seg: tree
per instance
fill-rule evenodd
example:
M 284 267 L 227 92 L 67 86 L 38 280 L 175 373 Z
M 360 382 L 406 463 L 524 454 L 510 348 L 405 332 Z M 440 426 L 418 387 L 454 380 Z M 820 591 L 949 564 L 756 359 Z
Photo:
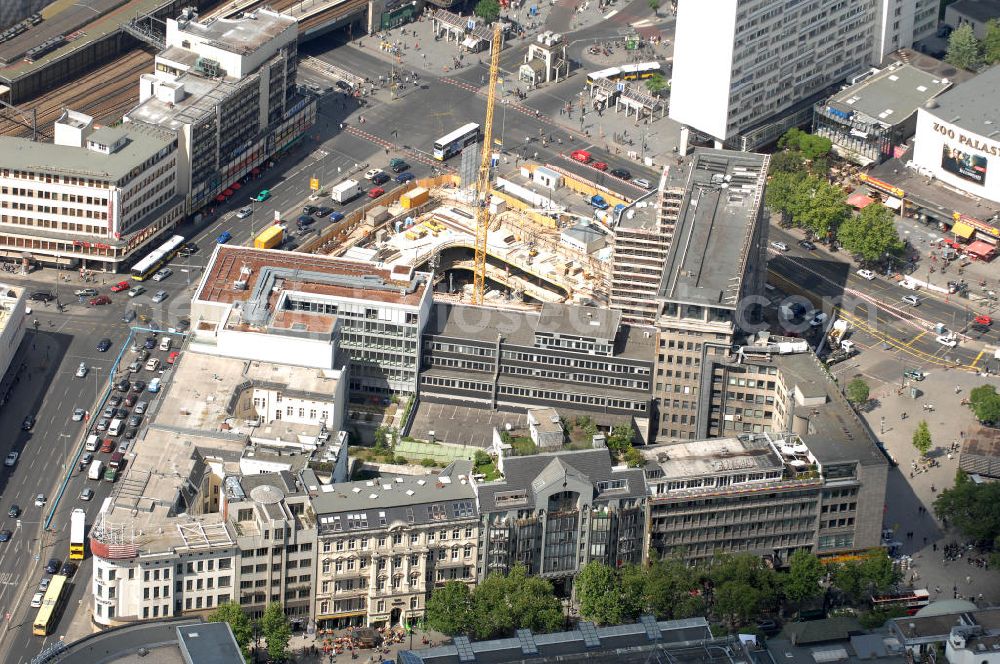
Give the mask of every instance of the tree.
M 435 589 L 427 601 L 426 610 L 426 619 L 429 626 L 433 629 L 450 636 L 468 633 L 470 629 L 469 617 L 471 612 L 472 602 L 470 589 L 467 584 L 457 581 L 447 581 L 443 587 Z
M 862 404 L 868 401 L 870 393 L 870 389 L 867 383 L 862 378 L 854 378 L 847 386 L 845 391 L 848 400 L 853 404 L 857 405 Z
M 972 481 L 965 472 L 958 471 L 954 486 L 941 492 L 934 502 L 934 509 L 939 518 L 945 519 L 959 530 L 966 538 L 974 541 L 996 543 L 1000 533 L 1000 511 L 996 507 L 1000 502 L 1000 483 L 994 482 L 978 484 Z
M 780 151 L 772 155 L 769 164 L 769 171 L 772 175 L 776 173 L 788 173 L 805 174 L 805 165 L 802 159 L 801 153 L 794 151 Z
M 628 467 L 633 468 L 642 468 L 645 464 L 645 459 L 639 450 L 630 445 L 623 455 L 623 459 Z
M 613 428 L 607 438 L 607 447 L 611 450 L 617 453 L 624 453 L 632 444 L 634 437 L 634 432 L 630 425 L 618 425 Z
M 994 386 L 990 385 L 984 385 L 971 390 L 969 397 L 969 404 L 977 418 L 981 422 L 995 423 L 1000 421 L 1000 395 L 998 395 Z
M 827 237 L 836 230 L 848 215 L 848 210 L 845 194 L 840 189 L 824 180 L 810 176 L 803 181 L 796 192 L 791 211 L 795 225 L 812 230 L 818 237 Z
M 797 128 L 791 128 L 778 140 L 778 147 L 784 150 L 801 153 L 800 158 L 812 161 L 826 156 L 832 151 L 832 142 L 829 138 L 819 135 L 809 133 Z
M 482 18 L 487 23 L 491 23 L 497 20 L 500 15 L 501 8 L 498 0 L 478 0 L 474 9 L 474 14 Z
M 656 73 L 646 80 L 645 84 L 650 93 L 657 95 L 670 88 L 670 84 L 662 74 Z
M 527 628 L 537 632 L 549 632 L 559 629 L 563 622 L 560 601 L 554 596 L 551 583 L 538 577 L 529 576 L 524 565 L 517 565 L 508 574 L 492 573 L 472 592 L 471 630 L 478 639 L 488 639 L 511 634 L 515 628 Z
M 250 619 L 238 604 L 231 602 L 217 605 L 217 609 L 208 616 L 208 622 L 223 622 L 228 623 L 232 630 L 236 641 L 240 648 L 245 660 L 250 658 L 249 645 L 253 637 L 253 626 Z
M 981 44 L 982 48 L 982 55 L 983 59 L 987 65 L 992 65 L 1000 62 L 1000 21 L 994 18 L 989 20 L 986 25 L 986 31 L 985 36 Z
M 932 440 L 926 420 L 921 420 L 918 424 L 912 439 L 913 446 L 917 449 L 921 456 L 925 456 L 932 446 Z
M 723 620 L 733 625 L 741 625 L 760 614 L 761 598 L 761 592 L 756 588 L 742 581 L 729 581 L 716 588 L 714 593 L 715 601 L 715 610 Z
M 647 571 L 646 594 L 646 606 L 660 619 L 671 620 L 703 615 L 705 607 L 697 571 L 677 559 L 668 558 L 659 560 L 651 564 Z
M 862 559 L 832 565 L 832 584 L 856 604 L 867 604 L 872 594 L 886 591 L 899 581 L 901 575 L 885 551 L 880 549 L 873 549 Z
M 975 36 L 971 24 L 965 23 L 953 30 L 949 38 L 947 53 L 945 60 L 951 64 L 967 70 L 977 70 L 982 63 L 981 46 Z
M 782 225 L 789 225 L 792 220 L 792 211 L 800 194 L 805 176 L 804 172 L 788 172 L 778 171 L 771 175 L 765 191 L 765 201 L 768 207 L 782 215 Z
M 574 582 L 581 616 L 598 624 L 613 625 L 634 620 L 642 611 L 644 600 L 644 591 L 645 577 L 641 570 L 630 569 L 626 575 L 601 562 L 594 561 L 587 564 L 576 577 Z
M 768 609 L 776 607 L 779 599 L 779 580 L 776 572 L 764 562 L 760 556 L 745 554 L 734 555 L 726 554 L 718 557 L 708 573 L 709 577 L 715 588 L 716 609 L 723 615 L 736 622 L 743 621 L 745 606 L 742 599 L 738 601 L 736 589 L 746 587 L 753 589 L 754 612 L 758 614 Z M 732 586 L 733 603 L 723 607 L 719 607 L 719 590 L 728 585 Z
M 895 225 L 893 212 L 881 204 L 870 204 L 855 215 L 850 215 L 842 224 L 837 233 L 840 242 L 850 253 L 859 254 L 865 261 L 874 262 L 880 260 L 888 254 L 900 251 L 904 247 Z
M 648 0 L 648 5 L 654 13 L 654 16 L 658 16 L 658 10 L 660 6 L 660 0 Z
M 291 636 L 291 631 L 288 619 L 279 602 L 271 602 L 266 608 L 260 622 L 261 631 L 266 640 L 268 656 L 272 661 L 279 662 L 284 661 L 288 655 L 288 646 Z
M 800 549 L 791 554 L 789 572 L 784 578 L 784 593 L 790 599 L 796 602 L 801 602 L 817 596 L 823 591 L 820 582 L 826 572 L 824 566 L 814 554 L 804 549 Z

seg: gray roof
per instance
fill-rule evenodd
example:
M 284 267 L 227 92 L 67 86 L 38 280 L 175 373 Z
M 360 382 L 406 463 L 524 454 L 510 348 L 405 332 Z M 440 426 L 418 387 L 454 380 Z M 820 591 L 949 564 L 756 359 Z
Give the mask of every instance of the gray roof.
M 297 22 L 294 17 L 265 9 L 260 9 L 236 19 L 218 18 L 211 19 L 203 23 L 194 21 L 183 26 L 182 31 L 211 41 L 216 47 L 238 53 L 249 53 L 276 37 Z
M 420 523 L 475 517 L 475 495 L 469 481 L 473 466 L 469 460 L 459 460 L 452 463 L 437 475 L 407 476 L 330 484 L 312 484 L 308 475 L 303 475 L 312 498 L 313 509 L 318 516 L 321 531 L 336 530 L 334 517 L 339 515 L 342 532 L 350 531 L 344 514 L 364 513 L 367 525 L 360 528 L 378 529 L 380 512 L 384 512 L 387 525 L 396 521 Z M 471 513 L 465 514 L 462 510 L 468 506 L 465 501 L 471 504 Z M 444 505 L 443 513 L 431 509 L 438 505 Z M 407 509 L 412 509 L 412 517 Z
M 27 139 L 0 135 L 0 167 L 64 175 L 73 175 L 114 182 L 121 180 L 154 155 L 175 142 L 173 137 L 156 130 L 130 128 L 125 131 L 129 140 L 123 147 L 111 154 L 106 154 L 81 147 L 34 142 Z
M 244 662 L 241 650 L 228 623 L 222 622 L 211 622 L 195 625 L 186 625 L 177 627 L 178 644 L 186 664 L 236 664 Z
M 600 240 L 607 240 L 607 235 L 603 232 L 598 230 L 592 224 L 584 222 L 580 222 L 562 231 L 562 235 L 569 236 L 581 242 L 588 243 Z
M 844 89 L 831 97 L 827 102 L 827 106 L 845 112 L 852 112 L 862 117 L 856 119 L 876 122 L 886 126 L 894 126 L 906 120 L 928 101 L 950 88 L 954 81 L 921 70 L 909 64 L 902 64 L 887 68 L 857 84 Z
M 556 303 L 544 303 L 536 324 L 535 331 L 560 335 L 568 335 L 614 341 L 621 322 L 621 312 L 614 309 Z
M 1000 140 L 1000 64 L 986 70 L 969 81 L 958 85 L 936 98 L 937 107 L 928 111 L 943 121 L 954 124 L 968 131 L 995 141 Z
M 534 506 L 535 492 L 556 481 L 571 477 L 591 483 L 594 487 L 594 500 L 613 500 L 645 497 L 647 493 L 644 471 L 640 469 L 617 468 L 612 465 L 608 449 L 594 449 L 590 450 L 565 451 L 525 456 L 508 457 L 504 459 L 504 479 L 480 484 L 478 490 L 481 512 L 506 511 L 507 507 L 496 507 L 495 494 L 525 490 L 527 494 L 527 502 L 518 504 L 517 508 L 529 508 Z M 597 483 L 619 479 L 626 480 L 626 490 L 611 491 L 601 494 L 597 491 Z
M 957 0 L 948 6 L 949 10 L 956 12 L 976 22 L 985 22 L 992 18 L 1000 18 L 1000 0 Z
M 669 302 L 731 308 L 735 310 L 748 255 L 748 242 L 754 233 L 762 202 L 768 159 L 765 155 L 698 148 L 695 152 L 681 209 L 662 274 L 659 296 Z

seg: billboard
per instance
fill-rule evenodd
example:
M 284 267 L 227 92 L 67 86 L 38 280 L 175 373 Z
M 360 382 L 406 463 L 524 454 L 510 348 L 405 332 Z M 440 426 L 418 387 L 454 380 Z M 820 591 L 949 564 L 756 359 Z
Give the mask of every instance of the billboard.
M 943 169 L 964 179 L 980 185 L 984 183 L 987 169 L 987 157 L 952 147 L 945 143 L 942 148 L 942 160 L 941 165 Z

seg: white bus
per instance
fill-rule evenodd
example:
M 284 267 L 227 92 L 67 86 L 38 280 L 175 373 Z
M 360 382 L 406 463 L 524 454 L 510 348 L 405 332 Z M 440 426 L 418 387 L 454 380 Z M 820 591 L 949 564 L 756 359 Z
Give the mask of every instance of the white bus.
M 175 235 L 134 265 L 131 271 L 131 276 L 133 280 L 141 281 L 147 278 L 165 263 L 174 257 L 184 241 L 184 237 L 180 235 Z
M 468 123 L 435 141 L 433 148 L 433 156 L 439 160 L 445 160 L 459 153 L 467 146 L 480 141 L 480 126 L 476 123 Z

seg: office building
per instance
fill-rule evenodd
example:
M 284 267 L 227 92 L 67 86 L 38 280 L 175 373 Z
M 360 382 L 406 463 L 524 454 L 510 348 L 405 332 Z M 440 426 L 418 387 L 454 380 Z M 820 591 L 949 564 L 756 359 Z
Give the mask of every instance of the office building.
M 180 157 L 178 167 L 179 192 L 186 198 L 187 211 L 195 211 L 213 203 L 226 188 L 255 172 L 269 159 L 301 136 L 315 122 L 315 100 L 299 96 L 296 91 L 298 21 L 290 16 L 260 8 L 236 18 L 216 18 L 201 22 L 194 11 L 187 8 L 179 18 L 166 21 L 166 48 L 155 57 L 155 72 L 140 76 L 140 104 L 125 114 L 125 123 L 153 125 L 176 135 Z
M 415 393 L 422 330 L 430 315 L 432 294 L 430 273 L 416 271 L 404 266 L 386 267 L 345 259 L 224 245 L 216 246 L 192 302 L 192 344 L 199 352 L 251 360 L 261 357 L 279 357 L 287 364 L 333 371 L 349 364 L 349 391 L 380 399 L 396 393 L 411 394 Z
M 55 124 L 54 143 L 42 143 L 14 137 L 0 137 L 0 251 L 7 260 L 114 271 L 182 219 L 184 208 L 178 189 L 178 145 L 175 135 L 150 127 L 127 126 L 95 128 L 91 117 L 67 110 Z
M 695 439 L 702 367 L 714 354 L 726 352 L 736 333 L 756 321 L 758 301 L 751 296 L 762 294 L 766 276 L 767 223 L 762 214 L 768 156 L 719 150 L 698 149 L 686 164 L 685 183 L 671 242 L 656 294 L 657 312 L 656 372 L 653 393 L 658 405 L 658 421 L 654 427 L 657 441 Z
M 423 617 L 430 592 L 449 581 L 475 582 L 479 527 L 475 493 L 471 481 L 472 463 L 464 460 L 454 462 L 436 475 L 406 476 L 323 485 L 310 470 L 303 473 L 303 481 L 312 498 L 312 506 L 318 521 L 318 544 L 314 618 L 320 627 L 409 624 Z
M 980 40 L 985 39 L 987 34 L 987 25 L 990 20 L 1000 19 L 1000 0 L 956 0 L 947 5 L 944 10 L 944 23 L 953 28 L 957 28 L 964 24 L 968 24 L 972 27 L 974 36 Z
M 631 425 L 644 439 L 648 430 L 653 344 L 652 329 L 621 325 L 621 314 L 615 310 L 593 307 L 548 303 L 539 312 L 458 305 L 438 304 L 424 334 L 420 382 L 420 400 L 429 403 L 448 403 L 486 409 L 523 411 L 537 407 L 554 407 L 562 416 L 589 415 L 599 426 Z
M 508 573 L 516 564 L 524 565 L 529 574 L 544 577 L 555 585 L 560 595 L 570 596 L 574 575 L 589 562 L 596 561 L 615 567 L 642 562 L 645 552 L 645 506 L 647 491 L 642 470 L 613 465 L 607 448 L 522 456 L 501 457 L 497 464 L 504 474 L 503 479 L 479 483 L 476 487 L 482 524 L 478 575 L 480 582 L 493 572 Z
M 859 0 L 852 2 L 825 0 L 776 4 L 773 0 L 679 0 L 669 117 L 714 140 L 716 145 L 749 152 L 774 141 L 789 128 L 810 121 L 813 103 L 849 78 L 882 61 L 889 54 L 935 32 L 938 6 L 937 0 Z
M 8 283 L 0 283 L 0 385 L 4 386 L 4 392 L 0 394 L 0 401 L 7 401 L 7 391 L 12 385 L 12 381 L 7 375 L 30 321 L 26 315 L 27 301 L 27 294 L 23 286 L 19 286 Z

